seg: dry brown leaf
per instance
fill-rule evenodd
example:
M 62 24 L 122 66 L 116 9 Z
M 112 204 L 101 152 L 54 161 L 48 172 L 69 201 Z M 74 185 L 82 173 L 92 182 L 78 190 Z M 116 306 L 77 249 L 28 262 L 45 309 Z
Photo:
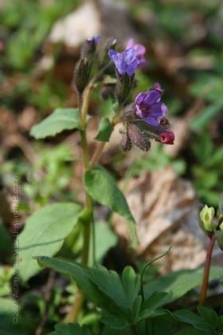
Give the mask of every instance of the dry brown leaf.
M 206 249 L 208 239 L 201 230 L 199 226 L 199 204 L 194 190 L 191 183 L 178 177 L 170 165 L 164 169 L 151 173 L 145 173 L 137 179 L 132 179 L 128 186 L 127 195 L 127 201 L 134 217 L 137 223 L 137 229 L 139 240 L 138 255 L 144 260 L 150 260 L 165 251 L 172 245 L 171 252 L 159 261 L 163 266 L 160 271 L 164 273 L 175 270 L 187 268 L 195 268 L 203 263 L 205 259 Z M 114 221 L 114 226 L 117 233 L 124 237 L 128 236 L 126 226 L 123 220 L 116 215 Z M 215 263 L 219 263 L 219 252 L 216 246 L 215 253 Z

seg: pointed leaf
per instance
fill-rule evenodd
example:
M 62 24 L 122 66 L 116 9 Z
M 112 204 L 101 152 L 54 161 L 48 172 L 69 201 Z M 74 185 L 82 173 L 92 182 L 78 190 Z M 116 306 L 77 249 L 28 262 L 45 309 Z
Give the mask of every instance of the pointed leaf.
M 36 138 L 37 139 L 42 139 L 49 136 L 54 136 L 64 130 L 78 129 L 80 128 L 79 121 L 79 113 L 78 109 L 72 108 L 57 108 L 54 112 L 54 113 L 49 116 L 38 124 L 33 126 L 31 130 L 30 135 Z
M 179 298 L 185 294 L 192 289 L 200 285 L 202 281 L 203 273 L 203 268 L 191 270 L 183 270 L 170 273 L 163 277 L 154 280 L 144 286 L 144 292 L 146 299 L 152 292 L 156 291 L 167 292 L 169 295 L 167 303 L 169 303 Z M 211 270 L 209 280 L 216 279 L 223 276 L 223 268 L 219 267 L 211 267 Z
M 126 296 L 122 286 L 120 278 L 117 272 L 108 270 L 104 267 L 100 265 L 96 265 L 92 270 L 92 278 L 91 276 L 92 281 L 96 284 L 100 291 L 101 291 L 109 297 L 114 303 L 116 305 L 125 309 L 128 308 L 126 298 Z
M 92 277 L 91 270 L 85 266 L 60 259 L 41 256 L 40 257 L 36 257 L 36 259 L 41 266 L 46 266 L 51 268 L 59 272 L 70 275 L 76 282 L 88 299 L 100 307 L 104 304 L 110 304 L 111 300 L 106 298 L 108 297 L 102 293 L 92 281 L 91 278 Z
M 19 271 L 21 279 L 25 281 L 38 272 L 40 269 L 33 257 L 41 255 L 51 256 L 60 250 L 65 238 L 67 237 L 74 227 L 82 210 L 81 206 L 71 203 L 61 203 L 57 204 L 53 204 L 43 207 L 37 211 L 30 217 L 28 219 L 24 229 L 20 234 L 17 241 L 17 244 L 19 248 Z
M 179 310 L 173 313 L 174 315 L 177 319 L 178 320 L 182 322 L 187 323 L 194 326 L 196 325 L 200 325 L 202 322 L 202 321 L 201 317 L 196 314 L 195 313 L 191 311 L 186 309 L 181 309 L 183 310 Z
M 114 178 L 104 169 L 100 167 L 96 167 L 91 170 L 86 171 L 84 178 L 84 182 L 87 190 L 91 197 L 95 200 L 102 204 L 108 206 L 112 210 L 122 216 L 126 218 L 129 224 L 129 228 L 132 239 L 133 246 L 137 241 L 135 223 L 135 221 L 130 211 L 129 207 L 123 194 L 117 186 Z
M 140 279 L 139 275 L 136 274 L 132 267 L 129 266 L 125 268 L 122 274 L 122 283 L 123 289 L 126 295 L 127 302 L 129 306 L 129 308 L 133 308 L 133 304 L 139 293 L 140 287 Z
M 219 316 L 218 315 L 216 311 L 210 308 L 208 308 L 204 306 L 198 306 L 198 308 L 197 308 L 199 313 L 203 319 L 204 320 L 214 327 L 216 327 L 218 323 Z
M 165 292 L 153 292 L 142 305 L 141 307 L 141 311 L 139 315 L 139 317 L 144 318 L 142 319 L 149 317 L 147 316 L 153 315 L 155 311 L 165 304 L 166 304 L 168 298 L 168 294 Z M 162 310 L 161 312 L 161 316 L 163 314 Z

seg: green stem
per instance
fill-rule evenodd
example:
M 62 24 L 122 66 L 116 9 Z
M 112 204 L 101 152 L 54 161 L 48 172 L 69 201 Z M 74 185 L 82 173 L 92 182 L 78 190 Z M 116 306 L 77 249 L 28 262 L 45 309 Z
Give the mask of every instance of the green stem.
M 87 129 L 87 118 L 89 107 L 89 102 L 90 94 L 93 88 L 96 81 L 102 76 L 104 72 L 106 67 L 105 67 L 90 81 L 88 85 L 83 92 L 83 96 L 79 96 L 80 120 L 81 129 L 80 132 L 81 143 L 83 162 L 84 167 L 83 172 L 83 177 L 86 170 L 94 167 L 97 163 L 100 157 L 105 144 L 106 143 L 102 143 L 96 151 L 90 164 L 89 154 L 89 150 L 86 131 Z M 93 210 L 93 203 L 92 199 L 88 193 L 85 188 L 85 208 L 90 212 L 90 218 L 89 222 L 85 222 L 83 229 L 83 237 L 84 241 L 83 244 L 82 261 L 81 259 L 82 264 L 87 265 L 89 260 L 89 254 L 91 235 L 91 230 L 92 228 L 93 246 L 93 262 L 95 262 L 95 232 Z M 66 317 L 64 321 L 67 322 L 75 322 L 82 307 L 84 300 L 84 295 L 82 291 L 78 288 L 77 289 L 75 299 L 70 311 Z
M 81 310 L 84 300 L 84 295 L 82 291 L 81 291 L 78 287 L 75 295 L 75 299 L 70 311 L 64 320 L 65 323 L 69 323 L 74 322 L 76 321 L 80 310 Z
M 84 173 L 89 167 L 89 151 L 86 132 L 87 124 L 86 120 L 88 112 L 89 101 L 89 97 L 91 90 L 93 86 L 90 83 L 86 88 L 83 94 L 83 97 L 79 97 L 80 118 L 80 122 L 81 128 L 80 133 L 82 153 L 83 161 L 83 173 L 82 180 L 84 177 Z M 89 222 L 85 222 L 83 229 L 83 247 L 81 264 L 87 265 L 89 260 L 90 238 L 91 236 L 91 226 L 94 226 L 93 209 L 93 204 L 92 200 L 90 196 L 85 189 L 85 208 L 90 212 L 90 218 Z M 67 322 L 75 322 L 82 307 L 84 300 L 84 295 L 82 291 L 77 287 L 76 295 L 72 306 L 70 311 L 66 317 L 64 321 Z
M 214 247 L 215 241 L 215 235 L 213 232 L 212 235 L 210 237 L 209 244 L 207 250 L 206 256 L 204 269 L 203 278 L 200 294 L 199 301 L 199 305 L 204 305 L 205 300 L 206 298 L 208 286 L 209 276 L 211 263 L 212 253 Z

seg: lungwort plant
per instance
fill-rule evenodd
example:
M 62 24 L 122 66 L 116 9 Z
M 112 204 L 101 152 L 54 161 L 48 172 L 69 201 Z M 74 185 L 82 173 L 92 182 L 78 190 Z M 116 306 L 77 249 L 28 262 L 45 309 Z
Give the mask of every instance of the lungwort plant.
M 104 39 L 96 36 L 85 41 L 81 50 L 81 55 L 74 72 L 74 85 L 78 98 L 78 108 L 59 108 L 44 120 L 32 128 L 31 135 L 39 140 L 55 135 L 65 130 L 72 130 L 79 132 L 82 157 L 73 157 L 83 163 L 82 180 L 85 197 L 84 203 L 62 202 L 45 205 L 28 218 L 24 230 L 19 234 L 17 242 L 19 250 L 19 275 L 22 282 L 26 282 L 40 271 L 42 267 L 48 267 L 69 277 L 76 288 L 72 303 L 65 319 L 55 326 L 55 330 L 50 335 L 68 334 L 83 335 L 100 333 L 105 335 L 114 334 L 166 335 L 175 334 L 222 334 L 223 318 L 213 310 L 200 306 L 197 313 L 188 310 L 170 311 L 166 306 L 178 299 L 202 282 L 203 269 L 180 271 L 155 280 L 147 281 L 147 269 L 155 260 L 166 255 L 159 255 L 137 273 L 131 266 L 126 266 L 121 275 L 99 264 L 97 250 L 99 246 L 96 242 L 98 224 L 95 221 L 95 203 L 109 207 L 111 213 L 116 213 L 125 218 L 128 226 L 132 251 L 137 246 L 136 223 L 124 196 L 110 172 L 100 165 L 100 157 L 117 124 L 121 124 L 120 137 L 120 150 L 127 152 L 134 146 L 144 151 L 150 150 L 152 140 L 165 144 L 174 144 L 174 134 L 171 130 L 167 117 L 168 109 L 163 100 L 163 90 L 160 84 L 156 83 L 146 91 L 134 95 L 137 84 L 136 75 L 137 69 L 148 65 L 145 56 L 145 47 L 130 39 L 123 51 L 113 38 Z M 96 150 L 92 153 L 89 148 L 88 125 L 90 118 L 89 109 L 92 92 L 96 89 L 103 101 L 110 99 L 111 110 L 102 116 L 95 134 Z M 207 232 L 213 245 L 213 235 L 222 240 L 222 205 L 218 225 L 213 226 L 207 218 L 209 212 L 202 212 L 203 229 Z M 84 309 L 86 299 L 93 304 L 94 315 L 97 315 L 98 328 L 88 327 L 82 323 L 90 324 L 89 320 L 84 322 Z M 205 275 L 206 281 L 202 293 L 201 304 L 204 303 L 208 279 L 217 278 L 223 274 L 222 269 L 213 268 L 211 272 Z M 70 246 L 70 257 L 65 260 L 61 251 L 66 243 Z M 81 236 L 81 245 L 76 253 L 72 251 L 79 242 Z M 106 234 L 99 236 L 102 244 Z

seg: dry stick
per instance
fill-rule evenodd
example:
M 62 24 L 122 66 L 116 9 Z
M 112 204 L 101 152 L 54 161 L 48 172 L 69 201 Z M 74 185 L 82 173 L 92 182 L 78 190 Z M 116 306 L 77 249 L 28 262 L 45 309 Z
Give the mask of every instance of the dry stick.
M 209 276 L 211 263 L 212 253 L 214 246 L 216 238 L 214 233 L 213 232 L 210 238 L 209 243 L 207 250 L 205 262 L 204 268 L 203 279 L 200 294 L 199 301 L 199 305 L 204 305 L 205 300 L 206 298 L 208 286 Z

